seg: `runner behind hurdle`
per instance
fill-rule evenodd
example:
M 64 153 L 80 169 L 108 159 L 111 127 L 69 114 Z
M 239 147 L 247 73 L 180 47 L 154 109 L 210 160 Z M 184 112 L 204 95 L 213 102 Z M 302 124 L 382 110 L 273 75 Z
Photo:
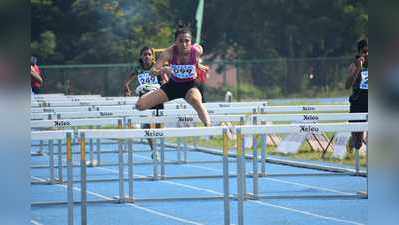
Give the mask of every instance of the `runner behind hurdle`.
M 350 105 L 350 113 L 364 113 L 368 112 L 368 39 L 363 39 L 358 42 L 358 53 L 355 58 L 355 62 L 352 63 L 349 68 L 349 75 L 346 81 L 346 85 L 345 85 L 347 89 L 352 88 L 352 94 L 349 99 Z M 352 148 L 359 149 L 361 148 L 363 142 L 365 142 L 364 137 L 364 132 L 352 132 L 352 139 L 349 144 L 349 151 L 352 151 Z M 353 122 L 366 122 L 364 121 L 350 121 Z
M 168 80 L 167 75 L 163 74 L 156 76 L 152 75 L 151 69 L 155 63 L 155 55 L 153 49 L 148 47 L 143 47 L 140 52 L 139 65 L 133 69 L 128 78 L 124 84 L 124 96 L 132 96 L 132 92 L 130 88 L 131 82 L 136 81 L 137 85 L 136 86 L 135 92 L 140 98 L 147 93 L 154 91 L 160 88 L 160 86 Z M 164 105 L 161 103 L 150 108 L 156 110 L 156 116 L 159 116 L 158 110 L 164 109 Z M 154 143 L 152 139 L 148 139 L 149 144 L 152 151 L 154 150 Z M 152 128 L 150 124 L 143 124 L 143 128 L 146 129 Z M 161 128 L 161 124 L 155 124 L 155 128 Z M 153 152 L 151 156 L 153 157 Z

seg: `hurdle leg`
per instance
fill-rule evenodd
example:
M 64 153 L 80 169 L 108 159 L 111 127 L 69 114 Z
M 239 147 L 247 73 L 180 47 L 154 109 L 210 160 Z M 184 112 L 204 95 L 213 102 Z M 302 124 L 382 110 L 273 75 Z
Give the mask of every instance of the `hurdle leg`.
M 160 159 L 161 163 L 160 161 L 161 167 L 161 179 L 165 178 L 165 138 L 161 138 L 160 140 L 161 144 L 161 148 Z
M 119 174 L 119 203 L 123 203 L 125 202 L 124 185 L 124 165 L 123 148 L 123 144 L 122 140 L 118 140 L 118 156 Z
M 184 139 L 183 142 L 183 162 L 186 163 L 187 163 L 188 153 L 187 141 Z
M 244 184 L 243 167 L 244 153 L 243 155 L 244 140 L 243 136 L 241 134 L 241 129 L 238 128 L 237 131 L 237 188 L 238 194 L 237 192 L 238 204 L 238 212 L 237 210 L 238 218 L 238 225 L 244 225 L 244 192 L 245 194 L 244 188 Z
M 94 155 L 94 141 L 91 137 L 89 140 L 90 159 L 89 163 L 88 161 L 88 166 L 93 167 L 94 167 L 96 163 L 95 164 Z
M 98 139 L 96 139 L 96 149 L 97 163 L 98 167 L 100 165 L 101 157 L 101 141 L 98 137 Z M 100 129 L 100 126 L 97 126 L 96 129 Z
M 266 176 L 266 165 L 267 149 L 267 134 L 262 134 L 261 136 L 263 141 L 262 142 L 261 160 L 261 170 L 262 176 Z
M 74 223 L 74 208 L 73 189 L 73 170 L 72 151 L 72 142 L 71 133 L 67 133 L 66 147 L 67 149 L 67 180 L 68 178 L 67 185 L 67 191 L 68 211 L 68 225 L 73 225 Z
M 366 147 L 366 194 L 368 197 L 369 191 L 369 146 L 367 142 Z
M 87 171 L 86 166 L 87 168 L 86 161 L 86 147 L 85 134 L 81 132 L 81 137 L 80 141 L 81 145 L 81 191 L 81 224 L 83 225 L 87 225 Z
M 101 160 L 101 141 L 100 139 L 96 139 L 96 148 L 97 160 L 97 164 L 99 167 Z
M 355 171 L 356 175 L 359 175 L 360 169 L 360 149 L 356 148 L 355 149 Z
M 241 169 L 242 182 L 244 197 L 244 201 L 247 195 L 246 178 L 246 162 L 245 141 L 245 137 L 243 134 L 242 143 L 242 157 L 241 155 L 242 160 Z
M 128 142 L 128 173 L 129 191 L 129 202 L 133 202 L 134 200 L 133 194 L 134 192 L 134 187 L 133 183 L 134 179 L 133 174 L 134 174 L 133 167 L 133 149 L 132 145 L 133 145 L 132 139 L 129 139 Z
M 62 153 L 62 140 L 58 140 L 57 146 L 58 152 L 57 150 L 58 154 L 58 180 L 61 184 L 63 180 L 63 170 Z
M 152 152 L 153 156 L 153 178 L 155 179 L 159 179 L 158 168 L 159 164 L 158 159 L 158 157 L 157 157 L 159 153 L 158 152 L 157 143 L 157 139 L 153 139 L 153 154 Z
M 247 187 L 246 170 L 247 162 L 245 156 L 246 156 L 245 151 L 245 136 L 243 135 L 241 135 L 242 139 L 242 153 L 241 157 L 242 159 L 241 168 L 242 186 L 243 195 L 243 199 L 244 201 L 247 195 Z M 240 120 L 240 124 L 243 125 L 245 124 L 245 117 L 241 117 Z
M 55 183 L 55 173 L 54 156 L 54 145 L 53 140 L 49 140 L 48 142 L 49 156 L 49 167 L 50 177 L 49 181 L 51 184 Z
M 258 196 L 258 154 L 257 145 L 258 147 L 257 140 L 257 134 L 253 135 L 253 196 L 256 200 Z
M 181 149 L 181 138 L 177 138 L 177 150 L 176 148 L 177 152 L 177 160 L 178 162 L 182 162 Z
M 38 154 L 43 155 L 44 154 L 43 150 L 43 146 L 44 144 L 43 140 L 40 140 L 39 143 L 39 149 Z
M 228 149 L 228 144 L 227 129 L 224 129 L 223 132 L 223 176 L 224 196 L 224 225 L 230 225 L 230 202 L 229 183 L 229 174 Z
M 194 149 L 198 149 L 198 139 L 194 137 L 193 140 L 193 145 Z

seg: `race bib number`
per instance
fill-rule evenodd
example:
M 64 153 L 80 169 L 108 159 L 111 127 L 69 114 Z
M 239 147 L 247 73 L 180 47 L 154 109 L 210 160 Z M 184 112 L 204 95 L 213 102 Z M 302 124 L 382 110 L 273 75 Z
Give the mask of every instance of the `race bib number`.
M 360 89 L 367 90 L 368 90 L 368 70 L 363 71 L 361 72 L 361 76 Z
M 150 73 L 146 72 L 142 73 L 138 75 L 138 79 L 139 85 L 150 84 L 158 84 L 158 80 L 156 76 L 152 76 Z
M 176 78 L 181 79 L 195 79 L 196 77 L 196 67 L 193 65 L 172 65 L 172 68 L 173 74 Z

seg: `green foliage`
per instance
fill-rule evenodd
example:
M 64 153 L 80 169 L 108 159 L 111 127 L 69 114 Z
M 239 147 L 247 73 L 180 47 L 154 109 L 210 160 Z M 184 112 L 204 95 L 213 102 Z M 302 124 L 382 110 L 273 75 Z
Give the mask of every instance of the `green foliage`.
M 360 38 L 368 35 L 368 0 L 335 0 L 331 1 L 315 0 L 250 0 L 246 1 L 230 0 L 211 0 L 205 2 L 204 16 L 201 40 L 206 56 L 207 64 L 213 64 L 217 60 L 227 60 L 227 63 L 218 63 L 216 70 L 220 73 L 233 64 L 238 69 L 239 83 L 238 87 L 208 88 L 206 100 L 223 100 L 225 92 L 229 89 L 237 98 L 237 90 L 242 100 L 252 98 L 344 96 L 349 93 L 343 87 L 347 65 L 351 62 L 356 46 L 356 41 Z M 176 21 L 181 20 L 192 25 L 193 37 L 195 37 L 195 12 L 198 0 L 73 0 L 67 1 L 31 0 L 32 25 L 31 30 L 31 51 L 38 56 L 41 64 L 101 64 L 134 63 L 138 57 L 139 50 L 145 45 L 156 48 L 164 48 L 173 44 Z M 105 82 L 109 80 L 124 80 L 128 71 L 114 72 L 111 68 L 108 72 L 94 73 L 107 78 L 97 80 L 98 84 L 104 83 L 105 88 L 97 91 L 116 95 L 120 89 L 115 88 L 112 92 L 108 93 L 113 87 L 122 84 Z M 78 73 L 62 70 L 60 79 Z M 85 82 L 81 87 L 85 91 Z M 307 78 L 312 74 L 314 79 Z M 96 82 L 90 77 L 92 84 Z
M 50 57 L 53 55 L 54 55 L 56 47 L 56 38 L 55 34 L 51 31 L 44 31 L 40 36 L 40 40 L 31 42 L 31 49 L 34 54 L 36 54 L 41 57 L 45 58 Z
M 252 0 L 243 2 L 236 0 L 227 1 L 221 0 L 205 1 L 204 19 L 201 38 L 207 54 L 214 57 L 250 59 L 259 58 L 327 57 L 348 55 L 353 53 L 356 40 L 362 36 L 368 34 L 368 17 L 367 0 L 354 1 L 340 0 L 329 1 L 311 0 Z M 195 10 L 197 6 L 197 0 L 138 0 L 134 1 L 128 0 L 77 0 L 65 1 L 31 0 L 32 12 L 31 46 L 34 51 L 43 58 L 42 62 L 49 64 L 116 63 L 130 62 L 137 57 L 138 49 L 144 45 L 160 48 L 168 47 L 173 41 L 173 33 L 175 24 L 179 20 L 190 23 L 195 27 Z M 261 72 L 253 76 L 268 76 L 273 73 Z M 241 7 L 231 7 L 237 4 Z M 281 79 L 272 76 L 271 79 Z M 277 66 L 274 70 L 282 69 Z

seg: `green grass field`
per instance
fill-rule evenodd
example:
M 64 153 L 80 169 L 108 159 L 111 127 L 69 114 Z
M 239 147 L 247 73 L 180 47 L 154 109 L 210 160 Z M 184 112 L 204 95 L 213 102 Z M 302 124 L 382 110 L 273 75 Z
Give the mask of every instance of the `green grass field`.
M 290 159 L 305 160 L 310 160 L 336 163 L 350 165 L 354 165 L 355 161 L 354 162 L 355 157 L 354 152 L 348 153 L 345 159 L 341 160 L 333 157 L 331 152 L 327 152 L 323 159 L 321 151 L 315 151 L 311 149 L 309 145 L 305 142 L 301 147 L 298 153 L 294 154 L 284 154 L 276 151 L 276 146 L 268 146 L 267 151 L 269 155 L 282 156 L 286 157 Z M 199 147 L 206 147 L 211 148 L 222 149 L 223 141 L 221 137 L 215 137 L 211 139 L 206 139 L 202 138 L 200 139 L 196 138 L 198 148 Z M 235 148 L 234 148 L 236 140 L 230 140 L 229 143 L 229 148 L 234 150 L 230 151 L 235 151 Z M 360 162 L 361 166 L 366 166 L 366 157 L 361 155 L 361 159 Z M 194 144 L 194 138 L 185 138 L 186 142 L 190 145 Z M 260 155 L 262 145 L 261 140 L 258 140 L 258 152 Z M 172 143 L 177 143 L 177 138 L 171 138 L 167 140 Z M 253 149 L 247 149 L 245 150 L 248 154 L 252 154 Z

